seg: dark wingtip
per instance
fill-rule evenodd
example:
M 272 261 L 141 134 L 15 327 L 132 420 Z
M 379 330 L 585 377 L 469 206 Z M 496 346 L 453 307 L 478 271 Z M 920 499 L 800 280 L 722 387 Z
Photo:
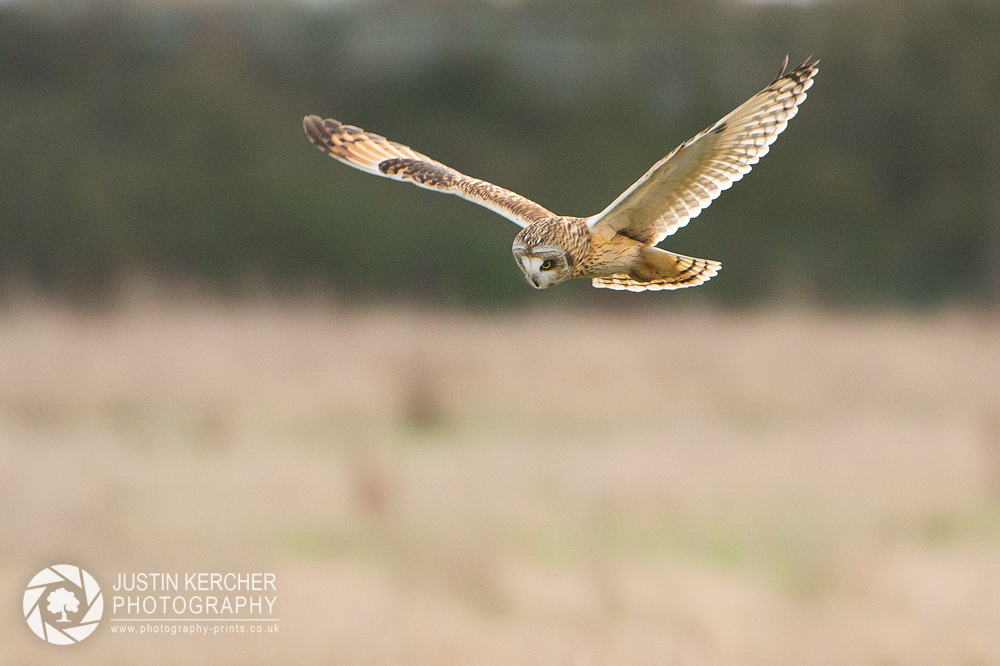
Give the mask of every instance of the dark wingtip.
M 778 73 L 775 78 L 772 82 L 772 85 L 781 79 L 785 75 L 785 71 L 787 67 L 789 59 L 789 55 L 786 53 L 782 64 L 780 68 Z
M 815 66 L 820 62 L 811 55 L 801 64 L 791 70 L 786 72 L 789 59 L 788 55 L 786 54 L 779 73 L 771 84 L 772 86 L 784 78 L 789 77 L 800 77 L 803 73 L 819 69 Z
M 797 67 L 792 71 L 801 71 L 811 69 L 815 69 L 817 64 L 821 61 L 818 59 L 814 59 L 813 55 L 811 55 L 807 58 Z
M 312 143 L 318 143 L 325 133 L 323 120 L 318 115 L 306 115 L 303 121 L 303 127 L 306 134 Z

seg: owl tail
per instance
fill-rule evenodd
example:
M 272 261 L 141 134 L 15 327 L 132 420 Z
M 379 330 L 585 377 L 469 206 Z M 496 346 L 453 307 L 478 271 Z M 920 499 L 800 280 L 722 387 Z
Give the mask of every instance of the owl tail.
M 654 247 L 642 247 L 640 256 L 641 262 L 628 275 L 616 274 L 612 276 L 593 278 L 593 287 L 621 290 L 636 291 L 674 289 L 700 285 L 716 275 L 722 266 L 719 262 L 671 253 Z

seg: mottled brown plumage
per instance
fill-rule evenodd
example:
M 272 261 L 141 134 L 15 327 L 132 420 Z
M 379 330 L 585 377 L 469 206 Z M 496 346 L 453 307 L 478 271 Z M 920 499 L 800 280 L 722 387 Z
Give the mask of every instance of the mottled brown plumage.
M 334 120 L 311 115 L 304 118 L 303 127 L 310 141 L 321 150 L 344 163 L 366 172 L 412 183 L 425 188 L 455 194 L 491 209 L 521 225 L 554 216 L 552 212 L 517 194 L 487 182 L 469 177 L 408 147 L 380 136 Z
M 725 117 L 669 153 L 603 211 L 589 218 L 560 217 L 526 198 L 501 187 L 465 175 L 410 148 L 358 128 L 312 115 L 304 119 L 305 133 L 316 146 L 338 160 L 366 172 L 408 182 L 429 189 L 454 194 L 494 210 L 524 228 L 517 234 L 512 249 L 519 266 L 531 284 L 541 289 L 574 277 L 591 278 L 595 287 L 636 291 L 680 288 L 701 284 L 717 274 L 721 263 L 675 254 L 653 247 L 701 212 L 724 190 L 748 173 L 794 116 L 818 70 L 817 61 L 809 60 L 785 74 L 786 59 L 775 81 Z

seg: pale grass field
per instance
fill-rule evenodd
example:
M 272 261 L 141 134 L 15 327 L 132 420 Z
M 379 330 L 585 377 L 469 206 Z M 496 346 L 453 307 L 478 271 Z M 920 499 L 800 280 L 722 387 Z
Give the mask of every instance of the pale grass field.
M 246 303 L 238 305 L 156 298 L 90 314 L 36 302 L 8 304 L 0 319 L 0 664 L 657 664 L 666 665 L 795 664 L 1000 664 L 1000 318 L 957 312 L 917 315 L 835 314 L 780 309 L 743 315 L 702 311 L 536 312 L 489 316 L 405 310 L 345 311 L 323 304 Z M 30 633 L 20 613 L 23 588 L 39 568 L 61 562 L 79 564 L 109 586 L 118 572 L 271 571 L 277 573 L 279 636 L 113 636 L 106 622 L 79 646 L 50 647 Z

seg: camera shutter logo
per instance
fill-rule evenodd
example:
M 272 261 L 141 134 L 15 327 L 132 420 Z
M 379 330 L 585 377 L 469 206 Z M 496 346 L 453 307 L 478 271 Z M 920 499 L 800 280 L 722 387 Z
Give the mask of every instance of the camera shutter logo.
M 23 598 L 23 608 L 27 624 L 36 635 L 52 644 L 67 645 L 82 641 L 95 630 L 103 614 L 103 595 L 95 579 L 87 572 L 74 565 L 60 564 L 50 566 L 34 576 L 28 585 Z

